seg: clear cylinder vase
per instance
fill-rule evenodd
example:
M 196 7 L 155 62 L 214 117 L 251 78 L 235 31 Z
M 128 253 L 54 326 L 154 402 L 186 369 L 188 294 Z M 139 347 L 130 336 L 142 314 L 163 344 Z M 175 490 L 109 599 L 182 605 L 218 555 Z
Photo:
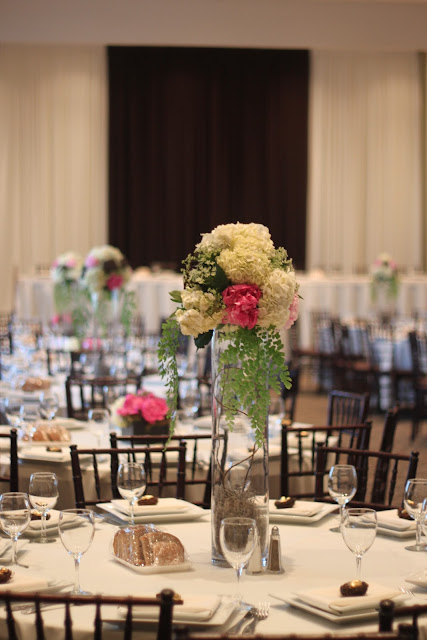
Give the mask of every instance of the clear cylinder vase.
M 262 564 L 266 565 L 268 552 L 269 502 L 268 428 L 268 408 L 265 417 L 265 428 L 263 442 L 257 443 L 250 419 L 251 411 L 249 406 L 234 406 L 232 410 L 226 405 L 228 394 L 234 383 L 234 374 L 241 366 L 239 359 L 232 365 L 221 366 L 221 353 L 229 344 L 226 335 L 215 330 L 212 342 L 212 416 L 213 422 L 212 445 L 212 481 L 211 514 L 212 563 L 219 566 L 228 566 L 221 549 L 220 538 L 220 525 L 223 518 L 233 516 L 251 517 L 256 521 L 259 535 Z M 264 383 L 268 386 L 268 371 Z M 256 401 L 255 389 L 252 402 Z

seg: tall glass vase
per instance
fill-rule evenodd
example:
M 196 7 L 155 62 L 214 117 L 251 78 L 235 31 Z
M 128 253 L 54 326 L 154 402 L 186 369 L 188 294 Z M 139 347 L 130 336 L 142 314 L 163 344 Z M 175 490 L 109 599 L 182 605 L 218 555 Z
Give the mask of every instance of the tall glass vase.
M 226 405 L 228 394 L 235 381 L 235 373 L 241 366 L 239 359 L 232 365 L 222 366 L 221 361 L 221 353 L 229 344 L 226 334 L 215 331 L 212 343 L 212 414 L 213 422 L 212 445 L 212 496 L 211 505 L 212 563 L 219 566 L 228 566 L 221 549 L 219 532 L 222 518 L 233 516 L 241 516 L 254 518 L 258 528 L 262 561 L 265 567 L 268 550 L 268 533 L 269 477 L 268 454 L 268 409 L 265 416 L 265 429 L 263 443 L 257 445 L 250 419 L 251 411 L 249 406 L 236 405 L 230 413 L 230 407 Z M 251 402 L 256 402 L 256 389 Z M 268 386 L 268 371 L 264 383 Z

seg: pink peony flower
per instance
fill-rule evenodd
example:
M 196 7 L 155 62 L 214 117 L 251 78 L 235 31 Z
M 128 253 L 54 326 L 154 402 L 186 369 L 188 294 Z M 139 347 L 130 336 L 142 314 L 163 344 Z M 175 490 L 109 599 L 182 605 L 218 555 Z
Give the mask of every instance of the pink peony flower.
M 117 289 L 121 287 L 123 283 L 123 277 L 120 275 L 116 274 L 112 274 L 108 279 L 106 284 L 107 288 L 111 291 L 115 289 Z
M 96 267 L 99 263 L 98 259 L 94 256 L 89 255 L 86 259 L 85 264 L 86 267 L 91 268 Z
M 60 321 L 60 315 L 58 314 L 56 314 L 52 316 L 51 320 L 51 324 L 54 325 L 58 325 Z
M 76 265 L 76 260 L 73 258 L 71 258 L 66 261 L 65 266 L 70 269 L 75 267 Z
M 225 289 L 222 294 L 224 302 L 227 308 L 222 321 L 225 323 L 235 324 L 244 328 L 252 329 L 256 324 L 258 317 L 258 302 L 261 297 L 261 291 L 257 285 L 234 285 Z
M 136 416 L 140 415 L 148 422 L 152 424 L 159 421 L 163 420 L 168 412 L 168 406 L 165 400 L 156 396 L 151 393 L 145 393 L 136 395 L 130 394 L 126 395 L 122 408 L 117 410 L 117 413 L 122 416 Z
M 290 310 L 290 314 L 288 319 L 284 327 L 285 329 L 289 329 L 294 323 L 297 319 L 299 314 L 299 297 L 297 293 L 295 293 L 291 304 L 289 310 Z
M 82 348 L 85 350 L 100 350 L 102 347 L 102 343 L 101 339 L 89 338 L 85 338 L 82 343 Z

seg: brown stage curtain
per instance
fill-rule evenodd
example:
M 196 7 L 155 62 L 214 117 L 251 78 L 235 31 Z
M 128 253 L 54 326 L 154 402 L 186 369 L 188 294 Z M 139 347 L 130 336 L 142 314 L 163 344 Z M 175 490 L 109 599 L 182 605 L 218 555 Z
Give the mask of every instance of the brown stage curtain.
M 109 241 L 124 252 L 133 266 L 162 262 L 180 263 L 200 239 L 200 234 L 212 230 L 216 225 L 231 222 L 259 222 L 268 226 L 276 246 L 285 246 L 297 269 L 305 266 L 308 101 L 309 53 L 305 51 L 193 48 L 109 47 Z

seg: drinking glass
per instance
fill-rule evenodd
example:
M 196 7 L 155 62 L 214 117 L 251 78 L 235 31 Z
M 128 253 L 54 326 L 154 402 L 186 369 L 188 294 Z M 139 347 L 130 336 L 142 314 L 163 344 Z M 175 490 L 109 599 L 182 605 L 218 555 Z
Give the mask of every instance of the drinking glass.
M 5 398 L 4 405 L 5 415 L 7 419 L 9 424 L 13 427 L 17 429 L 21 427 L 21 408 L 22 402 L 13 398 Z
M 58 499 L 58 480 L 55 473 L 47 472 L 37 472 L 30 475 L 29 490 L 29 498 L 32 506 L 41 513 L 41 535 L 39 541 L 41 543 L 54 542 L 53 538 L 48 540 L 46 533 L 46 514 L 55 506 Z
M 18 538 L 28 526 L 30 522 L 31 516 L 30 506 L 27 493 L 18 492 L 11 492 L 9 493 L 4 493 L 0 495 L 0 526 L 5 533 L 10 536 L 12 543 L 12 565 L 18 565 L 16 550 Z
M 345 506 L 355 495 L 357 488 L 357 475 L 355 467 L 351 465 L 338 464 L 331 467 L 328 480 L 328 491 L 330 495 L 339 505 L 339 526 L 332 529 L 332 531 L 339 532 Z
M 90 409 L 88 412 L 88 418 L 91 429 L 96 437 L 97 441 L 97 446 L 101 447 L 105 444 L 108 439 L 110 423 L 110 414 L 108 409 L 104 409 Z
M 45 419 L 49 420 L 53 420 L 58 412 L 59 406 L 59 399 L 56 393 L 48 392 L 44 392 L 40 394 L 40 410 L 41 416 Z
M 345 543 L 356 558 L 357 580 L 361 581 L 361 567 L 362 557 L 369 549 L 372 545 L 375 539 L 377 530 L 377 514 L 375 510 L 366 508 L 350 508 L 344 510 L 341 525 L 341 532 Z
M 181 379 L 179 386 L 179 401 L 183 420 L 191 420 L 195 418 L 200 408 L 200 391 L 197 379 Z
M 134 462 L 129 462 L 125 463 L 120 463 L 117 474 L 117 487 L 120 494 L 123 498 L 128 500 L 131 512 L 131 523 L 134 524 L 134 506 L 137 501 L 143 494 L 146 488 L 146 476 L 143 464 Z
M 220 527 L 220 544 L 224 557 L 231 566 L 235 569 L 237 579 L 235 599 L 238 605 L 241 601 L 241 596 L 239 592 L 240 586 L 240 580 L 243 568 L 250 559 L 258 541 L 258 530 L 255 520 L 251 518 L 241 517 L 236 516 L 222 519 Z
M 70 593 L 74 595 L 90 595 L 90 593 L 81 589 L 80 584 L 80 580 L 79 569 L 81 557 L 89 548 L 93 540 L 95 529 L 93 512 L 88 509 L 67 509 L 60 512 L 58 527 L 62 544 L 68 553 L 73 556 L 75 568 L 75 574 L 74 587 Z
M 427 546 L 421 542 L 422 526 L 422 508 L 423 502 L 427 497 L 427 479 L 421 478 L 414 478 L 407 481 L 404 494 L 404 505 L 406 510 L 416 523 L 416 544 L 405 547 L 405 549 L 412 551 L 423 551 L 427 550 Z

